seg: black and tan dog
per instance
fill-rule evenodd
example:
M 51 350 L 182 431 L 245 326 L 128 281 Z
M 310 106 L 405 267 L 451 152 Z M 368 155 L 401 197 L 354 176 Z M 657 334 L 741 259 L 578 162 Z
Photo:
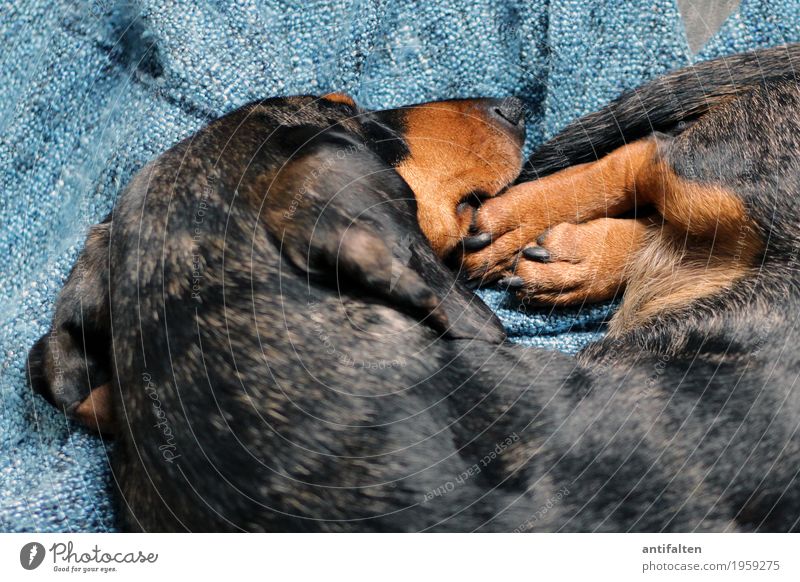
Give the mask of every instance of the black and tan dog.
M 53 329 L 34 346 L 30 360 L 32 386 L 69 413 L 117 434 L 114 469 L 127 528 L 148 530 L 463 531 L 796 530 L 800 521 L 800 397 L 795 389 L 800 359 L 795 351 L 800 290 L 795 251 L 800 220 L 800 92 L 794 78 L 800 47 L 784 47 L 696 66 L 650 83 L 571 126 L 532 156 L 514 187 L 494 198 L 518 174 L 522 115 L 517 101 L 454 101 L 378 113 L 358 112 L 346 97 L 278 99 L 248 106 L 211 124 L 143 169 L 119 199 L 111 219 L 94 228 L 56 306 Z M 501 280 L 527 301 L 558 303 L 605 299 L 625 291 L 606 338 L 589 346 L 577 357 L 506 344 L 497 320 L 435 257 L 459 256 L 472 277 Z M 474 197 L 489 199 L 475 211 Z

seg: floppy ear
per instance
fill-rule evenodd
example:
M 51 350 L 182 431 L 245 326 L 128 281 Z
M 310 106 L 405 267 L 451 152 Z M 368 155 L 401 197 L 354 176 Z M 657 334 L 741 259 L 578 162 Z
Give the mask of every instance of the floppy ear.
M 53 321 L 50 331 L 39 339 L 29 352 L 28 371 L 31 387 L 51 404 L 90 428 L 111 434 L 114 427 L 111 399 L 110 348 L 107 257 L 111 222 L 107 221 L 90 229 L 85 247 L 57 299 Z
M 384 299 L 408 314 L 418 318 L 438 332 L 454 338 L 480 338 L 489 341 L 503 341 L 502 327 L 488 308 L 473 310 L 474 319 L 464 315 L 461 307 L 467 307 L 467 301 L 453 302 L 458 293 L 467 294 L 436 258 L 416 223 L 413 208 L 413 194 L 397 173 L 370 150 L 345 134 L 333 133 L 306 148 L 303 155 L 287 165 L 275 183 L 263 215 L 269 232 L 277 241 L 283 255 L 297 268 L 318 280 L 329 280 L 345 288 L 354 288 Z M 433 272 L 436 282 L 447 281 L 446 294 L 440 295 L 426 280 Z

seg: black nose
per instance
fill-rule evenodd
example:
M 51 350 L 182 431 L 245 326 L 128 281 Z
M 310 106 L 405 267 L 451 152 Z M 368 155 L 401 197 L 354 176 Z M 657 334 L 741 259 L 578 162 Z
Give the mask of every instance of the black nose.
M 492 114 L 500 118 L 509 124 L 514 127 L 521 125 L 524 119 L 524 106 L 521 100 L 513 97 L 508 98 L 493 100 L 490 106 L 490 110 Z

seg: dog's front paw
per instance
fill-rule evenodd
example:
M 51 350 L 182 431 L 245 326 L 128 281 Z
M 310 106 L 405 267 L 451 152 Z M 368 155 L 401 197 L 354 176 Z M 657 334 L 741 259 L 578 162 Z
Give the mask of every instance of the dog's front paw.
M 598 302 L 612 299 L 624 290 L 628 267 L 634 255 L 642 245 L 650 224 L 645 220 L 604 218 L 581 224 L 563 223 L 555 226 L 538 237 L 535 243 L 525 247 L 511 269 L 504 270 L 501 274 L 500 285 L 509 288 L 525 303 L 553 305 L 569 305 Z
M 503 276 L 516 262 L 520 252 L 540 235 L 550 225 L 546 208 L 537 208 L 531 204 L 529 183 L 516 186 L 501 196 L 487 200 L 476 211 L 471 223 L 471 235 L 465 238 L 462 243 L 463 253 L 462 265 L 468 278 L 479 280 L 483 283 L 492 282 Z

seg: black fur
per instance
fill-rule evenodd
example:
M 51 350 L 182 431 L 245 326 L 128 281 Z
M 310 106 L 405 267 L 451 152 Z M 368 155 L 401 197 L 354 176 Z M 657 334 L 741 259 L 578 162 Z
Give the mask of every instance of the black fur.
M 117 202 L 108 236 L 111 361 L 119 432 L 114 467 L 127 528 L 148 530 L 361 531 L 797 531 L 800 518 L 800 408 L 797 316 L 800 294 L 796 258 L 800 165 L 798 86 L 785 82 L 800 48 L 790 47 L 700 65 L 649 84 L 568 128 L 531 158 L 528 178 L 581 162 L 657 130 L 668 132 L 666 156 L 677 173 L 724 185 L 742 196 L 766 243 L 762 267 L 730 290 L 667 312 L 656 320 L 590 345 L 577 357 L 504 343 L 495 318 L 439 264 L 415 224 L 409 189 L 384 161 L 408 154 L 370 145 L 368 121 L 348 120 L 306 97 L 255 104 L 214 123 L 146 167 Z M 55 322 L 75 321 L 74 295 L 67 289 L 60 298 Z M 202 202 L 206 207 L 197 241 L 194 221 Z M 299 198 L 295 197 L 306 176 L 315 176 Z M 692 133 L 677 127 L 686 120 L 695 123 Z M 193 289 L 194 265 L 202 275 Z
M 654 80 L 636 89 L 625 93 L 603 109 L 580 118 L 566 127 L 553 139 L 543 145 L 530 157 L 518 180 L 522 182 L 539 178 L 575 164 L 593 161 L 623 145 L 657 132 L 670 134 L 679 133 L 715 106 L 730 100 L 758 85 L 770 84 L 784 80 L 796 83 L 796 73 L 800 63 L 800 45 L 788 45 L 772 49 L 740 54 L 699 63 Z

